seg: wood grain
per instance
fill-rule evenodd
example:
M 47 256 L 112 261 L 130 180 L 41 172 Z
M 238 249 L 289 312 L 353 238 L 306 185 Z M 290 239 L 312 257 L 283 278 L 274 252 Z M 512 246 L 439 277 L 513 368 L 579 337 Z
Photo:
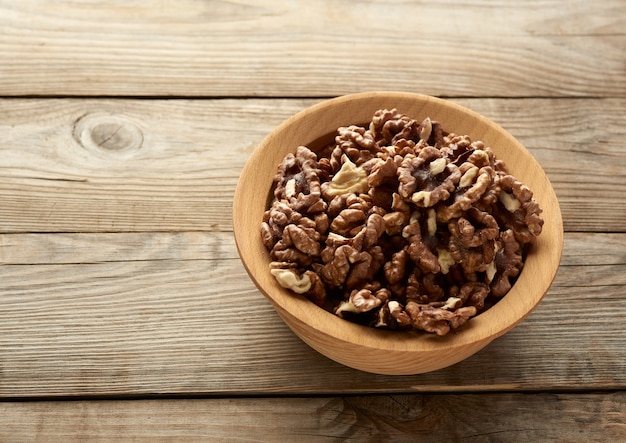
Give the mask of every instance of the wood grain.
M 116 232 L 139 231 L 230 231 L 232 197 L 241 168 L 253 149 L 275 126 L 294 113 L 321 100 L 317 99 L 135 100 L 89 99 L 0 99 L 0 232 Z M 626 181 L 626 155 L 624 151 L 626 104 L 625 99 L 455 99 L 458 103 L 484 114 L 511 132 L 532 152 L 547 173 L 557 193 L 567 231 L 626 232 L 626 204 L 620 191 Z
M 564 255 L 555 282 L 543 302 L 521 325 L 471 358 L 442 371 L 411 377 L 377 376 L 352 370 L 327 360 L 301 342 L 283 324 L 270 305 L 250 282 L 237 256 L 231 233 L 196 232 L 188 233 L 6 234 L 0 236 L 0 398 L 152 395 L 289 393 L 294 394 L 396 392 L 453 392 L 457 391 L 623 389 L 626 384 L 626 361 L 623 345 L 626 333 L 619 320 L 626 314 L 622 298 L 626 285 L 626 235 L 620 234 L 566 233 Z
M 278 398 L 244 398 L 222 399 L 52 402 L 0 403 L 0 439 L 4 441 L 30 441 L 67 442 L 128 440 L 137 442 L 184 441 L 297 441 L 306 442 L 347 441 L 440 442 L 444 441 L 509 442 L 562 441 L 583 443 L 626 440 L 626 393 L 617 392 L 581 395 L 544 394 L 398 395 L 356 397 Z
M 516 4 L 481 1 L 436 2 L 396 1 L 383 3 L 324 0 L 305 2 L 258 0 L 243 2 L 183 0 L 174 4 L 166 2 L 114 1 L 98 4 L 63 1 L 48 3 L 31 0 L 18 2 L 0 1 L 0 96 L 66 95 L 165 96 L 326 96 L 378 89 L 393 89 L 448 96 L 563 96 L 626 97 L 626 80 L 624 60 L 626 6 L 622 0 L 607 0 L 603 2 L 538 0 Z
M 0 441 L 347 441 L 626 441 L 626 357 L 625 353 L 626 204 L 621 191 L 626 183 L 626 63 L 626 3 L 622 0 L 531 0 L 524 2 L 391 0 L 384 2 L 329 0 L 286 2 L 276 0 L 145 2 L 137 0 L 99 2 L 0 1 L 0 399 Z M 412 377 L 375 376 L 345 368 L 322 357 L 294 337 L 251 283 L 238 259 L 232 238 L 231 203 L 239 172 L 254 147 L 284 118 L 323 98 L 355 92 L 392 89 L 449 97 L 495 120 L 525 144 L 546 170 L 560 201 L 566 232 L 564 254 L 556 281 L 542 303 L 520 326 L 473 357 L 444 371 Z

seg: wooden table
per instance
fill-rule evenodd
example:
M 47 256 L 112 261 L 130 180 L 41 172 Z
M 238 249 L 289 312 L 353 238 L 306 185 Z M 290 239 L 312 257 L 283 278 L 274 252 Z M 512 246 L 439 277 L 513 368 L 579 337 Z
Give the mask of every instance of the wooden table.
M 0 1 L 0 442 L 114 440 L 133 441 L 226 440 L 249 441 L 626 441 L 626 220 L 626 4 L 623 0 L 494 2 L 340 1 L 86 1 Z M 252 150 L 273 127 L 295 112 L 329 97 L 367 90 L 400 90 L 441 96 L 481 112 L 513 133 L 537 157 L 555 186 L 564 217 L 565 247 L 558 275 L 541 305 L 518 327 L 471 358 L 446 369 L 417 376 L 393 377 L 364 373 L 335 364 L 306 346 L 287 329 L 247 276 L 237 254 L 232 234 L 231 203 L 239 172 Z

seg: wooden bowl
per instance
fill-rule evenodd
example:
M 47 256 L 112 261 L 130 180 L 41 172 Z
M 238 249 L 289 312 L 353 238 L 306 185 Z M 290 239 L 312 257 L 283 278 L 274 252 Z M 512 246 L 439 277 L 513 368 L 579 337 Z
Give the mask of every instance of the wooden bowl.
M 235 192 L 233 208 L 233 222 L 236 244 L 245 268 L 258 288 L 271 302 L 282 319 L 303 341 L 322 354 L 346 366 L 373 373 L 401 375 L 418 374 L 446 367 L 467 358 L 518 324 L 538 305 L 550 286 L 559 266 L 563 243 L 562 219 L 556 195 L 544 171 L 527 149 L 505 130 L 481 115 L 451 102 L 428 96 L 394 92 L 371 92 L 345 96 L 325 101 L 304 110 L 285 121 L 268 135 L 254 151 L 243 169 Z M 324 310 L 305 298 L 282 288 L 269 272 L 270 257 L 261 240 L 260 229 L 263 214 L 271 201 L 272 183 L 278 165 L 286 155 L 302 144 L 314 148 L 332 140 L 338 127 L 369 122 L 376 110 L 393 108 L 419 121 L 427 116 L 439 121 L 447 131 L 468 135 L 474 140 L 481 140 L 492 149 L 498 158 L 505 161 L 511 174 L 529 186 L 543 210 L 544 230 L 528 253 L 523 270 L 510 292 L 494 306 L 473 318 L 457 332 L 441 337 L 426 334 L 381 330 L 352 323 Z

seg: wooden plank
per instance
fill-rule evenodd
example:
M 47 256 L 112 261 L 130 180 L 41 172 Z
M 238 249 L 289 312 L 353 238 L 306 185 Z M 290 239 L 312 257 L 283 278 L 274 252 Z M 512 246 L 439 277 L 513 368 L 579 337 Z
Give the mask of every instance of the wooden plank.
M 558 441 L 593 443 L 626 440 L 626 392 L 577 394 L 507 394 L 427 395 L 394 395 L 361 397 L 271 398 L 252 398 L 173 400 L 97 401 L 0 403 L 0 440 L 5 441 L 46 441 L 50 442 L 115 441 L 157 442 L 162 441 L 290 441 L 313 442 L 336 440 L 414 442 L 468 441 L 485 442 L 501 441 L 514 442 Z
M 229 230 L 232 195 L 243 163 L 256 144 L 277 124 L 297 109 L 305 106 L 302 101 L 275 100 L 269 108 L 264 101 L 205 101 L 27 100 L 4 100 L 0 113 L 0 153 L 2 160 L 0 187 L 3 231 L 54 231 Z
M 0 96 L 49 95 L 188 96 L 326 96 L 373 89 L 396 89 L 450 96 L 578 96 L 626 97 L 623 57 L 626 7 L 622 0 L 607 0 L 602 2 L 539 0 L 515 4 L 484 1 L 430 2 L 358 2 L 327 0 L 288 3 L 276 0 L 198 2 L 191 0 L 150 3 L 117 0 L 99 4 L 62 1 L 52 3 L 0 1 Z
M 320 100 L 315 99 L 187 100 L 45 100 L 3 99 L 0 106 L 0 232 L 231 231 L 231 202 L 238 176 L 252 149 L 277 125 L 290 115 Z M 455 99 L 459 103 L 484 114 L 509 130 L 535 154 L 553 183 L 563 211 L 565 229 L 571 231 L 626 232 L 626 203 L 620 194 L 626 179 L 626 154 L 624 150 L 626 99 Z
M 623 297 L 626 286 L 626 234 L 566 233 L 563 259 L 556 280 L 543 302 L 522 324 L 469 359 L 444 370 L 412 377 L 379 376 L 351 370 L 328 360 L 306 346 L 289 331 L 248 278 L 237 256 L 231 233 L 193 232 L 187 233 L 0 234 L 0 398 L 22 398 L 172 394 L 211 395 L 271 393 L 307 394 L 334 393 L 487 391 L 502 390 L 625 389 L 626 383 L 625 331 L 620 320 L 626 313 Z

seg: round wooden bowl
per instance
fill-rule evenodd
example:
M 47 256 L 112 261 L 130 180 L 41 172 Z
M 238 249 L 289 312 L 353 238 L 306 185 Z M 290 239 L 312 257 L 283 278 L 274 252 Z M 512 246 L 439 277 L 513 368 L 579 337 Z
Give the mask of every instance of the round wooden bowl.
M 242 171 L 235 193 L 233 207 L 233 222 L 236 244 L 245 268 L 258 288 L 271 302 L 282 319 L 303 341 L 322 354 L 344 365 L 372 373 L 402 375 L 424 373 L 449 366 L 469 357 L 518 324 L 538 305 L 550 286 L 559 266 L 563 243 L 562 219 L 556 195 L 544 171 L 526 148 L 501 127 L 475 112 L 445 100 L 423 95 L 394 92 L 368 92 L 327 100 L 302 111 L 285 121 L 268 135 L 254 151 Z M 528 253 L 523 270 L 510 292 L 494 306 L 468 321 L 462 328 L 443 337 L 426 334 L 381 330 L 352 323 L 324 310 L 305 298 L 282 288 L 269 272 L 270 257 L 261 240 L 260 229 L 263 214 L 270 202 L 274 176 L 278 165 L 287 153 L 294 152 L 299 145 L 306 145 L 313 149 L 333 140 L 337 128 L 354 124 L 367 124 L 378 109 L 393 108 L 419 121 L 426 117 L 440 121 L 446 131 L 469 135 L 473 140 L 482 140 L 504 161 L 513 175 L 530 187 L 543 210 L 544 230 Z

